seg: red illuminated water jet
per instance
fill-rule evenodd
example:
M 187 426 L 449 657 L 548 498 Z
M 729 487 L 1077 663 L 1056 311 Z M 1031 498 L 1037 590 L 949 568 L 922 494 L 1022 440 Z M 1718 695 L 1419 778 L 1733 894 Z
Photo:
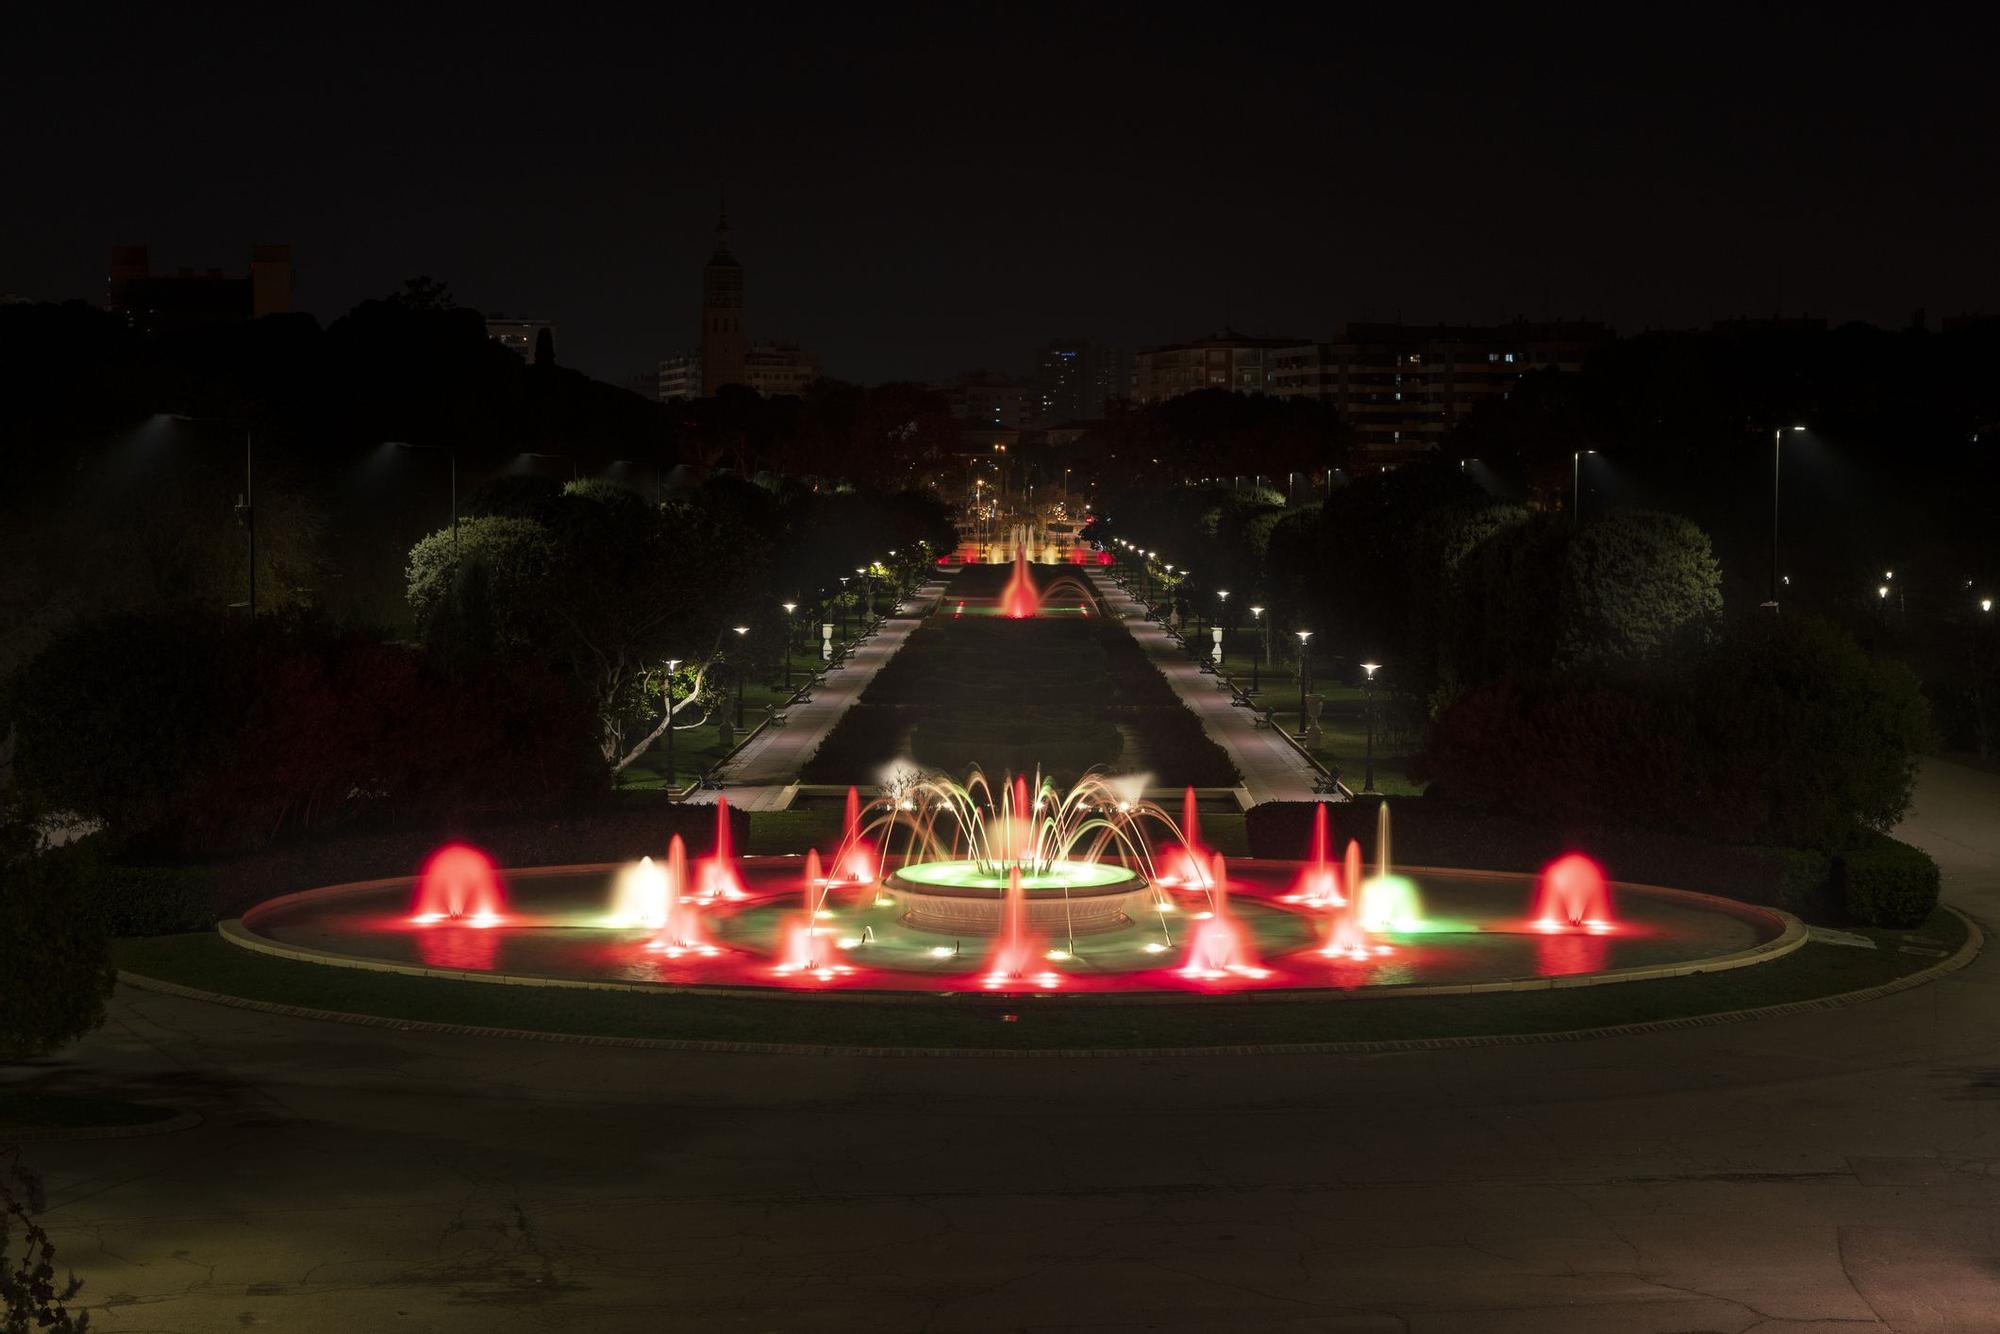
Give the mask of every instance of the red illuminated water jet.
M 782 949 L 776 971 L 782 974 L 810 974 L 824 981 L 853 970 L 834 959 L 831 927 L 822 921 L 827 884 L 817 850 L 812 850 L 806 855 L 802 888 L 802 912 L 785 919 L 781 929 Z
M 665 923 L 648 944 L 647 949 L 677 958 L 689 953 L 712 957 L 720 952 L 708 939 L 699 907 L 687 894 L 688 871 L 685 844 L 678 834 L 671 838 L 664 868 Z
M 1167 858 L 1168 873 L 1159 877 L 1160 883 L 1197 891 L 1206 887 L 1209 874 L 1209 855 L 1201 841 L 1197 794 L 1190 784 L 1184 790 L 1180 830 L 1184 846 Z
M 445 921 L 464 922 L 476 926 L 493 926 L 502 920 L 505 904 L 501 882 L 493 862 L 483 851 L 460 842 L 442 846 L 429 857 L 419 879 L 413 906 L 414 921 L 427 924 Z
M 1190 939 L 1189 950 L 1181 970 L 1182 976 L 1193 979 L 1217 980 L 1232 976 L 1259 978 L 1268 976 L 1268 971 L 1261 967 L 1246 930 L 1230 911 L 1226 865 L 1222 853 L 1213 856 L 1208 877 L 1208 911 L 1198 914 Z
M 1337 908 L 1345 904 L 1349 895 L 1355 892 L 1356 886 L 1352 880 L 1343 881 L 1331 861 L 1327 809 L 1325 803 L 1318 803 L 1315 808 L 1310 858 L 1292 892 L 1285 900 L 1317 907 Z
M 1613 928 L 1608 889 L 1602 869 L 1586 855 L 1572 853 L 1559 858 L 1544 869 L 1539 879 L 1532 917 L 1536 929 L 1552 931 L 1568 928 L 1602 932 Z
M 1058 974 L 1039 966 L 1043 956 L 1040 944 L 1027 925 L 1027 895 L 1020 866 L 1011 867 L 1003 904 L 1002 927 L 989 954 L 982 982 L 989 989 L 1000 989 L 1024 983 L 1047 989 L 1060 985 Z
M 700 864 L 700 882 L 697 897 L 706 900 L 740 901 L 748 897 L 734 860 L 729 812 L 726 800 L 718 796 L 715 846 L 712 855 Z
M 876 878 L 876 860 L 874 846 L 861 837 L 861 802 L 857 787 L 850 786 L 846 794 L 842 842 L 835 861 L 834 880 L 857 884 L 872 884 Z
M 1320 953 L 1326 957 L 1359 961 L 1391 952 L 1391 947 L 1374 940 L 1360 924 L 1360 887 L 1362 880 L 1362 854 L 1357 840 L 1350 839 L 1345 850 L 1343 872 L 1348 892 L 1345 898 L 1332 904 L 1326 920 L 1327 928 Z
M 1003 614 L 1014 619 L 1031 618 L 1038 615 L 1040 602 L 1039 593 L 1028 571 L 1025 550 L 1017 547 L 1012 575 L 1002 590 L 1000 604 Z

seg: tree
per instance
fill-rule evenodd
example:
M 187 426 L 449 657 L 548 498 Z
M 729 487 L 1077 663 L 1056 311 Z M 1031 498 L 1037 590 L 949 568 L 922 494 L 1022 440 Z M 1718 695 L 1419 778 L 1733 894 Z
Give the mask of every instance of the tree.
M 533 354 L 533 365 L 538 368 L 549 368 L 555 365 L 553 338 L 552 331 L 546 327 L 538 329 Z
M 6 887 L 0 894 L 0 1057 L 18 1058 L 42 1055 L 69 1044 L 101 1025 L 116 975 L 100 917 L 91 911 L 88 884 L 79 869 L 81 859 L 73 850 L 46 851 L 32 822 L 16 796 L 0 814 L 0 872 Z
M 1645 662 L 1690 636 L 1705 640 L 1713 635 L 1722 617 L 1721 575 L 1707 534 L 1681 516 L 1623 509 L 1584 526 L 1568 543 L 1563 558 L 1559 627 L 1555 653 L 1557 664 L 1570 666 L 1609 662 Z

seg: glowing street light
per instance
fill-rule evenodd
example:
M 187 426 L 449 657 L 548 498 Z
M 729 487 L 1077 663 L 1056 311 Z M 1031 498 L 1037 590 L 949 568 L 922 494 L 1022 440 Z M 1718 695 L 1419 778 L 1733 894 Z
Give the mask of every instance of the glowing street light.
M 786 615 L 786 622 L 783 657 L 784 661 L 784 685 L 787 695 L 791 689 L 791 673 L 790 666 L 793 643 L 793 615 L 799 605 L 795 602 L 788 601 L 780 604 Z
M 1300 681 L 1300 711 L 1299 738 L 1303 741 L 1308 735 L 1306 701 L 1310 689 L 1312 665 L 1309 650 L 1309 642 L 1314 632 L 1310 630 L 1300 630 L 1295 632 L 1300 643 L 1301 668 Z
M 1773 473 L 1770 590 L 1767 605 L 1775 614 L 1779 606 L 1778 596 L 1780 584 L 1779 567 L 1780 497 L 1780 466 L 1784 431 L 1782 427 L 1773 427 Z M 1802 433 L 1808 428 L 1801 424 L 1789 428 L 1795 433 Z
M 739 657 L 736 674 L 736 711 L 735 726 L 740 730 L 744 724 L 743 716 L 745 668 Z M 749 626 L 735 626 L 734 631 L 739 637 L 739 646 L 743 644 L 749 631 Z
M 1593 449 L 1573 451 L 1573 483 L 1572 528 L 1576 527 L 1580 520 L 1580 458 L 1586 454 L 1594 455 L 1598 452 Z
M 1372 698 L 1372 686 L 1380 664 L 1373 662 L 1366 662 L 1361 664 L 1365 673 L 1364 688 L 1364 711 L 1366 719 L 1367 733 L 1364 768 L 1364 791 L 1374 791 L 1373 764 L 1373 743 L 1375 731 L 1375 714 Z
M 1256 693 L 1260 690 L 1259 677 L 1260 657 L 1269 652 L 1268 623 L 1262 621 L 1264 606 L 1253 604 L 1250 608 L 1253 618 L 1254 633 L 1260 642 L 1259 647 L 1264 651 L 1261 655 L 1257 648 L 1253 648 L 1252 661 L 1253 672 L 1252 693 Z

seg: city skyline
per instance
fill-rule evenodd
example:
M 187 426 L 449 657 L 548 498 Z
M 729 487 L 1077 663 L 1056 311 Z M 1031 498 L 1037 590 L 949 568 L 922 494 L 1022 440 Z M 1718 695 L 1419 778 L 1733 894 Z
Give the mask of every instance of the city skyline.
M 940 380 L 973 365 L 1027 372 L 1034 347 L 1074 332 L 1126 347 L 1192 338 L 1225 327 L 1319 338 L 1344 320 L 1493 323 L 1516 318 L 1601 319 L 1624 332 L 1786 312 L 1901 326 L 1919 306 L 1938 317 L 2000 306 L 2000 277 L 1985 241 L 2000 220 L 1985 174 L 1994 134 L 1978 106 L 1977 33 L 1942 16 L 1794 26 L 1768 13 L 1649 31 L 1548 21 L 1512 63 L 1479 58 L 1501 20 L 1463 16 L 1421 36 L 1350 15 L 1335 33 L 1208 34 L 1167 23 L 1046 44 L 1035 29 L 938 14 L 875 33 L 830 17 L 800 20 L 785 52 L 754 60 L 745 30 L 682 26 L 679 41 L 648 55 L 629 13 L 552 39 L 424 20 L 405 49 L 360 59 L 343 33 L 280 55 L 222 24 L 184 66 L 112 55 L 107 69 L 144 120 L 104 107 L 49 119 L 85 34 L 58 15 L 23 37 L 16 123 L 36 126 L 16 161 L 15 184 L 37 204 L 0 223 L 0 290 L 33 299 L 101 298 L 108 247 L 145 242 L 168 265 L 235 267 L 249 242 L 277 237 L 294 245 L 297 307 L 325 320 L 420 273 L 440 279 L 467 305 L 556 323 L 563 362 L 617 383 L 686 347 L 718 189 L 727 186 L 736 247 L 758 271 L 758 325 L 819 351 L 828 374 L 857 381 Z M 462 115 L 511 74 L 530 80 L 532 114 L 503 136 Z M 1032 49 L 1067 96 L 1052 105 L 1013 96 L 1005 71 Z M 154 53 L 188 45 L 177 33 L 137 16 L 128 35 Z

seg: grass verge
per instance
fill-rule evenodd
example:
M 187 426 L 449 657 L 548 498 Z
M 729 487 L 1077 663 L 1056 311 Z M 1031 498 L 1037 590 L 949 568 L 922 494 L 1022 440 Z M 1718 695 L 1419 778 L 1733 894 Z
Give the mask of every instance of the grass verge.
M 665 993 L 657 995 L 506 986 L 398 976 L 281 960 L 237 949 L 211 933 L 122 940 L 114 945 L 120 969 L 194 988 L 290 1006 L 429 1022 L 616 1037 L 859 1046 L 994 1049 L 1137 1048 L 1398 1040 L 1540 1033 L 1673 1019 L 1816 999 L 1880 985 L 1930 966 L 1964 942 L 1960 919 L 1940 910 L 1917 932 L 1870 931 L 1876 950 L 1813 943 L 1774 962 L 1716 974 L 1566 990 L 1453 997 L 1110 1005 L 1055 997 L 952 996 L 917 1001 L 816 1003 L 809 997 L 744 998 Z M 1903 952 L 1915 937 L 1924 953 Z

